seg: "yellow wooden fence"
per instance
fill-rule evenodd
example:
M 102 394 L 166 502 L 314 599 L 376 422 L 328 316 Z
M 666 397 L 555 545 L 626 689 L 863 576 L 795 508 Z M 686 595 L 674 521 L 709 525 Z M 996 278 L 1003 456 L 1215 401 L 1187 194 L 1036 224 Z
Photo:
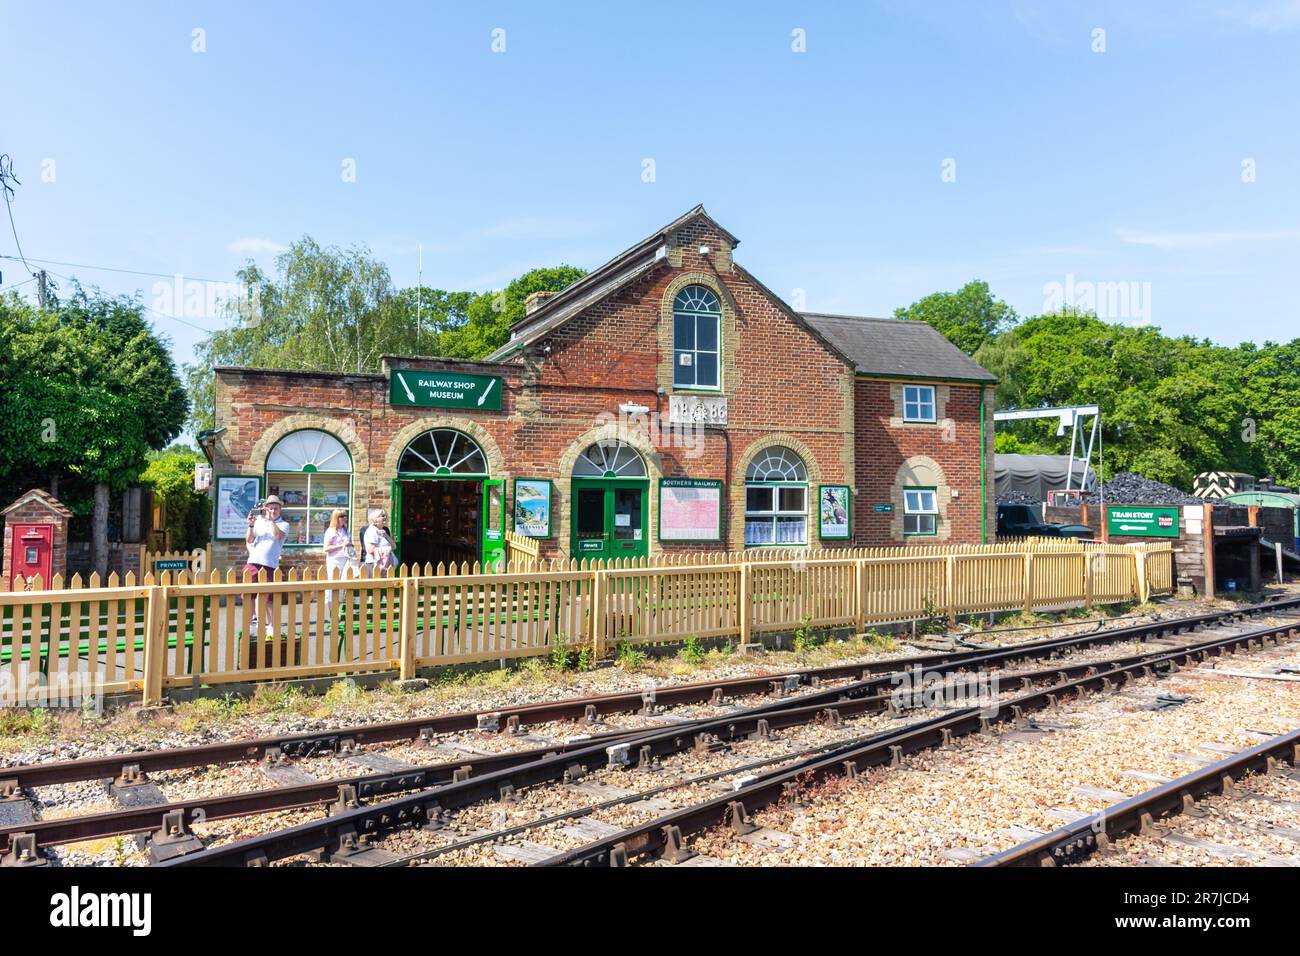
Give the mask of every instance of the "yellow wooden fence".
M 805 627 L 862 629 L 887 622 L 1015 609 L 1031 611 L 1144 599 L 1172 590 L 1172 551 L 1168 546 L 1037 542 L 944 548 L 823 550 L 791 558 L 789 551 L 679 555 L 605 562 L 539 559 L 534 542 L 507 540 L 510 558 L 500 570 L 474 566 L 401 567 L 396 574 L 328 578 L 324 569 L 293 570 L 259 583 L 232 571 L 133 576 L 30 582 L 0 593 L 0 684 L 18 688 L 80 672 L 98 676 L 101 693 L 140 692 L 146 702 L 160 702 L 171 688 L 381 672 L 410 677 L 421 667 L 548 655 L 559 646 L 603 656 L 617 644 L 678 642 L 690 637 L 750 640 L 756 635 Z

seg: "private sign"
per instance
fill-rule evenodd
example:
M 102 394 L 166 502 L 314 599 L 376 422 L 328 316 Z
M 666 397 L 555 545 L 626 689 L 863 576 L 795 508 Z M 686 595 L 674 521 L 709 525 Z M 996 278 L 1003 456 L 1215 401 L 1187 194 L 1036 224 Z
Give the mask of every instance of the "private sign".
M 1176 507 L 1156 507 L 1142 508 L 1127 506 L 1107 506 L 1107 528 L 1110 535 L 1122 535 L 1157 537 L 1177 537 L 1179 533 L 1178 515 L 1180 510 Z
M 390 384 L 390 404 L 397 406 L 436 407 L 491 410 L 498 411 L 502 408 L 502 386 L 500 377 L 458 373 L 444 373 L 415 370 L 392 370 Z

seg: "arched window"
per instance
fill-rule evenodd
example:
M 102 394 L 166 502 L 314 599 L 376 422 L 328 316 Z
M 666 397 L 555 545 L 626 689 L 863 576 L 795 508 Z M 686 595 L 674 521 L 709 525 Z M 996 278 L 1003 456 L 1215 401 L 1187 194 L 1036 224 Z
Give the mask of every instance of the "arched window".
M 574 465 L 573 477 L 644 478 L 647 474 L 646 465 L 640 454 L 631 446 L 621 441 L 609 439 L 596 442 L 581 453 Z
M 352 461 L 347 449 L 335 436 L 321 430 L 299 430 L 286 435 L 271 449 L 266 462 L 266 494 L 278 496 L 283 504 L 283 517 L 290 527 L 285 545 L 302 546 L 321 543 L 332 511 L 338 507 L 348 511 L 350 528 Z
M 717 295 L 706 286 L 692 285 L 680 290 L 674 301 L 674 366 L 673 387 L 716 390 L 720 388 L 720 332 L 721 306 Z
M 759 453 L 747 468 L 745 494 L 745 546 L 804 545 L 808 543 L 807 469 L 801 458 L 790 449 L 780 446 L 774 446 Z
M 477 443 L 461 432 L 445 428 L 431 430 L 420 435 L 410 442 L 399 459 L 398 472 L 434 475 L 488 475 L 487 460 Z

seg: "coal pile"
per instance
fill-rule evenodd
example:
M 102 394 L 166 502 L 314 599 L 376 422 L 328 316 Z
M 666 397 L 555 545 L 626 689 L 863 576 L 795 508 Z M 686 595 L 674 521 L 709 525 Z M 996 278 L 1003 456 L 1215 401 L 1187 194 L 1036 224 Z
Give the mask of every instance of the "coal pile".
M 1035 506 L 1041 504 L 1041 500 L 1028 492 L 1011 492 L 1001 493 L 996 495 L 996 504 L 1001 505 L 1013 504 L 1018 505 L 1030 505 Z
M 1202 500 L 1188 493 L 1158 481 L 1147 479 L 1135 474 L 1122 472 L 1114 475 L 1111 480 L 1102 486 L 1105 501 L 1109 503 L 1121 503 L 1166 505 L 1203 504 Z M 1092 492 L 1083 497 L 1088 504 L 1099 504 L 1102 499 L 1102 493 Z

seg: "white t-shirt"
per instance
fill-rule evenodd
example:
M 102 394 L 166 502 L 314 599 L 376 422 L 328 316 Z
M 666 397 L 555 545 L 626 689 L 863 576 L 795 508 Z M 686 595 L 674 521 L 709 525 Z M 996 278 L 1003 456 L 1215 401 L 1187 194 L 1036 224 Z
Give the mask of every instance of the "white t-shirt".
M 383 547 L 389 547 L 388 538 L 381 530 L 373 525 L 368 525 L 364 531 L 362 541 L 365 552 L 365 562 L 374 564 L 375 560 L 374 550 Z
M 348 565 L 350 560 L 348 556 L 346 547 L 349 542 L 349 535 L 345 530 L 335 529 L 326 533 L 323 544 L 327 548 L 332 548 L 340 545 L 345 546 L 336 551 L 326 553 L 326 565 L 337 567 L 343 567 Z
M 269 518 L 258 517 L 253 524 L 254 540 L 248 547 L 248 563 L 277 569 L 285 538 L 276 539 L 273 528 L 278 527 L 286 536 L 289 530 L 289 524 L 282 519 L 273 523 Z

